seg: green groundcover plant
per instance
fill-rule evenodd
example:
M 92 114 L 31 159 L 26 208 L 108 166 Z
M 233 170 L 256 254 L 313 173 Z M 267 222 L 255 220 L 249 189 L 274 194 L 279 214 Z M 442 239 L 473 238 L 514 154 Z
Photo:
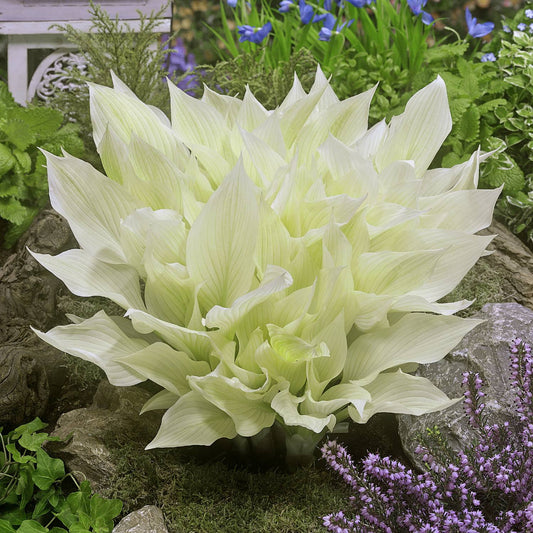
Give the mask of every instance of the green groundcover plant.
M 46 442 L 62 440 L 41 431 L 47 425 L 37 418 L 31 422 L 18 427 L 6 435 L 0 432 L 0 533 L 7 533 L 94 533 L 110 533 L 113 528 L 113 519 L 118 516 L 122 508 L 122 502 L 103 498 L 96 494 L 92 495 L 89 483 L 85 481 L 78 486 L 73 476 L 66 474 L 63 462 L 59 459 L 50 457 L 43 447 Z M 77 486 L 77 490 L 71 492 L 67 496 L 64 491 L 68 479 Z
M 33 106 L 25 108 L 15 102 L 5 83 L 0 82 L 0 216 L 6 227 L 1 244 L 7 248 L 12 247 L 20 236 L 28 227 L 35 216 L 48 203 L 48 188 L 44 155 L 39 151 L 38 146 L 52 153 L 60 154 L 62 146 L 71 153 L 80 157 L 84 156 L 84 146 L 78 134 L 79 128 L 73 124 L 64 124 L 63 114 L 58 111 L 42 107 Z
M 474 234 L 489 225 L 499 190 L 477 190 L 480 162 L 486 157 L 477 150 L 467 162 L 448 169 L 427 169 L 451 127 L 445 84 L 440 77 L 412 97 L 403 114 L 368 129 L 367 120 L 372 90 L 340 102 L 320 69 L 308 94 L 296 79 L 281 107 L 269 113 L 248 90 L 243 101 L 207 90 L 199 101 L 170 83 L 171 121 L 143 103 L 114 75 L 114 88 L 90 85 L 94 136 L 107 176 L 72 156 L 47 155 L 51 205 L 67 219 L 81 247 L 53 256 L 31 252 L 34 257 L 79 296 L 105 296 L 126 310 L 126 316 L 109 316 L 102 310 L 87 320 L 70 315 L 72 324 L 36 334 L 55 347 L 99 365 L 114 385 L 131 385 L 149 379 L 163 388 L 142 409 L 166 409 L 159 431 L 147 448 L 211 444 L 218 438 L 253 437 L 277 424 L 285 428 L 288 455 L 309 454 L 323 435 L 347 418 L 363 424 L 376 412 L 422 414 L 456 403 L 426 379 L 409 374 L 419 364 L 440 360 L 480 321 L 452 316 L 472 302 L 438 303 L 454 288 L 484 252 L 492 237 Z

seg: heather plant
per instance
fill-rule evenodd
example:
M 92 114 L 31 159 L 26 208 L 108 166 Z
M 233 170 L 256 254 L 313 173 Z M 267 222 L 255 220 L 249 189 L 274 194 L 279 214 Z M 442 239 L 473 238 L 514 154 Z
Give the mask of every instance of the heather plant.
M 115 75 L 113 89 L 90 84 L 94 136 L 107 177 L 75 157 L 47 155 L 51 205 L 66 218 L 81 247 L 53 256 L 33 252 L 34 257 L 79 296 L 106 296 L 126 311 L 125 318 L 100 312 L 86 320 L 71 315 L 72 324 L 36 334 L 51 345 L 101 366 L 111 383 L 122 387 L 149 379 L 163 388 L 142 409 L 166 409 L 160 429 L 148 448 L 212 444 L 218 438 L 263 437 L 274 425 L 284 430 L 288 455 L 309 455 L 322 436 L 348 417 L 362 424 L 377 412 L 427 413 L 456 403 L 426 379 L 409 374 L 418 364 L 438 361 L 480 321 L 452 316 L 471 302 L 437 303 L 459 283 L 493 238 L 474 234 L 489 225 L 499 190 L 477 190 L 480 163 L 485 157 L 478 150 L 468 162 L 448 169 L 427 169 L 451 127 L 445 84 L 440 77 L 412 97 L 403 114 L 368 129 L 367 120 L 372 90 L 340 102 L 320 69 L 308 94 L 296 77 L 287 97 L 275 111 L 267 111 L 248 90 L 242 100 L 206 89 L 200 101 L 170 84 L 171 122 L 135 97 Z
M 467 372 L 463 375 L 464 395 L 464 406 L 471 428 L 477 432 L 477 438 L 470 449 L 454 451 L 442 438 L 437 428 L 430 430 L 416 450 L 427 468 L 425 472 L 417 474 L 397 460 L 371 453 L 363 460 L 361 468 L 354 464 L 346 449 L 335 441 L 328 442 L 322 449 L 323 457 L 331 468 L 339 474 L 355 493 L 350 499 L 350 515 L 340 512 L 324 517 L 324 524 L 329 531 L 339 532 L 364 531 L 457 533 L 474 531 L 488 533 L 533 531 L 533 382 L 533 356 L 530 345 L 516 338 L 510 345 L 511 386 L 516 392 L 517 423 L 490 424 L 485 412 L 483 383 L 478 373 Z

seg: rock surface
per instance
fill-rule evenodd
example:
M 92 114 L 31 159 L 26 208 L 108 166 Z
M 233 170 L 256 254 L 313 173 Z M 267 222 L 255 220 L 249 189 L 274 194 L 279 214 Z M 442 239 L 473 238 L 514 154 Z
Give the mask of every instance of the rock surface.
M 147 443 L 155 436 L 161 419 L 152 411 L 140 417 L 139 413 L 143 405 L 151 396 L 149 392 L 138 387 L 114 387 L 105 380 L 100 384 L 91 407 L 78 409 L 65 413 L 58 419 L 57 426 L 52 434 L 68 441 L 66 442 L 52 442 L 47 445 L 55 456 L 60 458 L 65 462 L 67 469 L 73 473 L 79 481 L 86 479 L 90 481 L 94 491 L 101 492 L 109 488 L 110 477 L 116 472 L 110 448 L 117 439 Z
M 123 518 L 117 526 L 113 529 L 113 533 L 168 533 L 164 520 L 163 513 L 158 507 L 151 505 L 147 505 L 140 509 L 129 514 Z
M 525 340 L 533 339 L 533 310 L 515 303 L 506 304 L 488 304 L 475 316 L 487 321 L 470 332 L 452 352 L 439 362 L 419 367 L 417 374 L 426 377 L 452 398 L 461 397 L 463 392 L 461 384 L 463 372 L 468 371 L 478 372 L 484 383 L 486 411 L 491 423 L 499 423 L 516 419 L 516 411 L 514 406 L 515 392 L 510 386 L 509 352 L 508 347 L 511 340 L 517 336 Z M 461 402 L 446 410 L 417 417 L 406 415 L 399 416 L 399 433 L 405 453 L 412 462 L 422 469 L 422 465 L 414 450 L 417 444 L 417 435 L 424 434 L 427 428 L 438 426 L 442 434 L 454 449 L 464 449 L 472 443 L 475 433 L 470 427 Z
M 506 302 L 513 300 L 528 308 L 533 309 L 533 252 L 502 224 L 495 221 L 488 230 L 480 233 L 491 233 L 497 235 L 488 248 L 494 253 L 484 259 L 491 268 L 499 270 L 503 277 L 501 290 L 507 294 Z
M 43 364 L 31 356 L 26 347 L 13 344 L 0 345 L 0 427 L 15 427 L 27 422 L 37 416 L 42 416 L 47 404 L 49 393 L 48 382 Z

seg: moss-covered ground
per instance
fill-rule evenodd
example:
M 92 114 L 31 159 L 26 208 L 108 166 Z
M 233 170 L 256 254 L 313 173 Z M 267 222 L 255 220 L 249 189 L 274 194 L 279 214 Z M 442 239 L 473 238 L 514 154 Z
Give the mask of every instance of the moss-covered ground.
M 237 533 L 300 533 L 324 532 L 321 516 L 345 508 L 349 493 L 347 486 L 341 482 L 336 475 L 326 470 L 325 464 L 321 461 L 312 466 L 301 468 L 291 474 L 280 469 L 260 470 L 230 464 L 220 458 L 211 461 L 196 457 L 188 450 L 145 450 L 139 445 L 128 443 L 117 446 L 114 452 L 118 468 L 108 495 L 124 500 L 124 514 L 149 504 L 157 505 L 163 512 L 169 533 L 214 533 L 218 532 Z

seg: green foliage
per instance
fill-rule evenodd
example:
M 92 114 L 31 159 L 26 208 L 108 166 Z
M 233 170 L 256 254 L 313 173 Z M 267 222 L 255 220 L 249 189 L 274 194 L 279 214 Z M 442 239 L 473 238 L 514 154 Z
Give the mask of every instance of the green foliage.
M 70 25 L 58 26 L 69 41 L 76 45 L 78 49 L 77 53 L 86 60 L 87 70 L 72 69 L 71 74 L 78 87 L 59 94 L 49 101 L 54 108 L 63 110 L 67 116 L 79 124 L 85 145 L 91 149 L 92 154 L 86 159 L 96 167 L 101 167 L 91 134 L 92 130 L 89 108 L 89 92 L 86 83 L 91 82 L 108 86 L 112 85 L 111 70 L 144 102 L 162 109 L 168 113 L 168 92 L 164 81 L 165 73 L 162 66 L 168 52 L 164 49 L 158 33 L 154 32 L 167 6 L 163 6 L 158 12 L 147 15 L 139 12 L 139 27 L 134 32 L 129 24 L 112 17 L 100 6 L 91 1 L 89 11 L 91 18 L 91 27 L 89 32 L 78 30 Z
M 392 50 L 371 54 L 350 49 L 344 52 L 337 64 L 331 85 L 341 100 L 368 90 L 377 85 L 377 89 L 370 110 L 369 121 L 372 125 L 386 117 L 390 117 L 398 113 L 407 101 L 406 93 L 410 83 L 408 70 L 403 70 L 394 62 Z
M 59 533 L 67 531 L 74 533 L 110 533 L 113 528 L 113 519 L 118 516 L 122 508 L 122 503 L 118 500 L 107 500 L 96 494 L 92 495 L 90 486 L 87 481 L 82 482 L 77 491 L 65 496 L 62 483 L 68 478 L 73 479 L 69 474 L 65 474 L 65 467 L 60 459 L 53 458 L 41 447 L 48 441 L 61 441 L 56 437 L 51 437 L 41 430 L 47 425 L 37 418 L 31 422 L 18 427 L 6 435 L 2 435 L 0 427 L 0 441 L 2 448 L 0 452 L 0 533 Z
M 222 58 L 235 57 L 243 53 L 253 53 L 272 69 L 281 61 L 288 62 L 291 56 L 303 48 L 310 51 L 325 71 L 334 72 L 336 63 L 346 50 L 352 49 L 358 52 L 364 52 L 370 55 L 391 53 L 395 64 L 412 73 L 416 72 L 422 64 L 428 36 L 432 33 L 432 28 L 423 24 L 420 16 L 413 16 L 406 0 L 402 0 L 394 4 L 387 0 L 378 0 L 368 5 L 367 9 L 358 8 L 348 2 L 340 3 L 333 2 L 328 10 L 324 6 L 324 0 L 307 0 L 308 9 L 312 8 L 315 15 L 329 15 L 337 19 L 328 40 L 320 39 L 321 23 L 313 20 L 303 25 L 297 1 L 286 13 L 280 12 L 266 0 L 247 2 L 239 0 L 235 9 L 227 12 L 221 7 L 222 31 L 212 29 L 213 33 L 225 46 L 219 50 Z M 236 26 L 247 25 L 257 28 L 264 26 L 268 22 L 272 23 L 272 31 L 262 43 L 241 42 L 237 35 Z M 354 21 L 350 24 L 342 25 L 342 20 Z
M 288 62 L 282 62 L 272 69 L 262 61 L 258 61 L 254 54 L 244 53 L 228 60 L 219 62 L 214 65 L 200 65 L 194 71 L 207 86 L 230 96 L 237 96 L 243 98 L 247 85 L 256 98 L 268 109 L 272 109 L 278 106 L 283 100 L 292 86 L 294 78 L 294 73 L 297 73 L 305 90 L 309 90 L 313 83 L 317 64 L 315 59 L 309 51 L 302 49 L 291 57 Z M 203 88 L 198 87 L 196 97 L 201 95 Z
M 45 159 L 38 147 L 58 155 L 62 148 L 77 157 L 84 156 L 84 146 L 78 134 L 80 128 L 73 124 L 63 125 L 63 115 L 60 111 L 44 107 L 30 106 L 26 108 L 16 104 L 5 83 L 0 82 L 0 219 L 4 219 L 7 229 L 2 241 L 3 247 L 10 248 L 28 227 L 35 216 L 48 200 L 48 187 L 44 165 Z

